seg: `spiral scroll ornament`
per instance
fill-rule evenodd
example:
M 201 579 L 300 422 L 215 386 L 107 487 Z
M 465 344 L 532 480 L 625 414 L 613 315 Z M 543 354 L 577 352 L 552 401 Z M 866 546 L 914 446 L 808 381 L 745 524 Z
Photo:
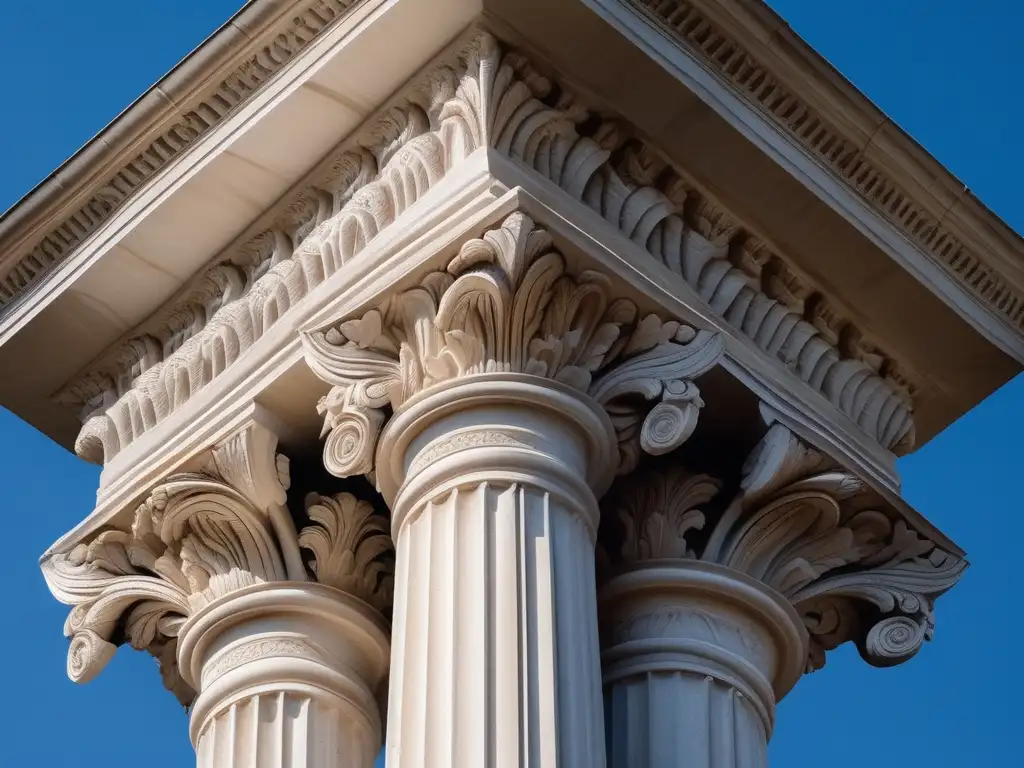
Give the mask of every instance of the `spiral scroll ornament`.
M 926 623 L 907 616 L 892 616 L 879 621 L 869 631 L 864 642 L 863 654 L 873 665 L 882 667 L 900 664 L 914 656 L 921 648 L 928 632 Z

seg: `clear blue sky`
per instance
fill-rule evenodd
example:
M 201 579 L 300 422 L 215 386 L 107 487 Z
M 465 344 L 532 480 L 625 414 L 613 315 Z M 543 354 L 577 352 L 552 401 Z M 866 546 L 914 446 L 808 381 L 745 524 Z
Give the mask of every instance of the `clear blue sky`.
M 1022 539 L 1019 436 L 1024 434 L 1024 380 L 1020 377 L 900 464 L 908 500 L 968 550 L 973 565 L 962 584 L 939 602 L 937 638 L 914 661 L 896 669 L 876 670 L 862 663 L 851 646 L 832 653 L 825 670 L 804 678 L 779 708 L 779 723 L 770 750 L 774 766 L 851 768 L 999 766 L 1019 764 L 1019 698 L 1024 679 L 1018 654 L 1020 569 L 1011 567 Z M 0 482 L 6 526 L 0 581 L 7 595 L 0 641 L 4 691 L 0 698 L 0 765 L 96 768 L 139 762 L 149 768 L 193 765 L 185 714 L 161 686 L 154 663 L 147 655 L 122 649 L 97 681 L 77 687 L 64 677 L 66 642 L 61 632 L 66 610 L 51 598 L 38 571 L 38 554 L 92 509 L 98 473 L 4 411 L 0 413 Z M 1024 231 L 1024 156 L 1018 143 L 1024 116 L 1019 79 L 1024 67 L 1024 3 L 995 0 L 773 0 L 772 5 L 813 45 L 1015 228 Z M 240 0 L 52 0 L 43 6 L 0 1 L 4 54 L 0 82 L 0 210 L 15 202 L 235 11 Z

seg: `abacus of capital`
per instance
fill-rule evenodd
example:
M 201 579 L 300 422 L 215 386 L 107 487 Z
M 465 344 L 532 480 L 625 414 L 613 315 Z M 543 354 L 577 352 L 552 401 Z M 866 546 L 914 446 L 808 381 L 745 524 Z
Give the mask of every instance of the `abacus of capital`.
M 0 221 L 0 363 L 34 371 L 26 381 L 0 382 L 3 403 L 103 470 L 95 510 L 43 555 L 42 571 L 55 597 L 69 606 L 67 672 L 76 683 L 92 680 L 124 644 L 155 656 L 163 683 L 187 709 L 199 767 L 371 767 L 383 748 L 389 768 L 765 766 L 777 703 L 847 641 L 872 665 L 887 666 L 910 660 L 935 633 L 935 601 L 964 575 L 964 552 L 901 499 L 895 462 L 1017 372 L 1024 357 L 1024 282 L 982 235 L 1004 225 L 971 201 L 929 219 L 947 178 L 937 171 L 919 195 L 922 149 L 897 136 L 883 157 L 853 136 L 873 108 L 799 40 L 801 62 L 781 58 L 764 31 L 780 22 L 766 7 L 737 0 L 563 0 L 513 5 L 503 0 L 255 0 L 160 85 L 173 107 L 134 106 L 110 130 L 106 154 L 86 150 Z M 843 89 L 847 113 L 811 98 L 825 87 Z M 873 289 L 904 297 L 882 307 Z M 955 344 L 968 365 L 941 352 Z

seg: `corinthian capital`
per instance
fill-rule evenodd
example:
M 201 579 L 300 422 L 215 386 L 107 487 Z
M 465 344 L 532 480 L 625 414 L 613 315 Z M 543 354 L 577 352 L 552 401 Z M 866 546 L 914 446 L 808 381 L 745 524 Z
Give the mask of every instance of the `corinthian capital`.
M 311 580 L 298 548 L 310 548 L 316 559 L 311 566 L 320 581 L 357 596 L 383 612 L 390 602 L 390 541 L 368 516 L 369 506 L 348 495 L 318 500 L 308 511 L 314 525 L 298 534 L 284 504 L 289 483 L 287 458 L 276 453 L 276 436 L 254 423 L 209 451 L 194 472 L 175 474 L 158 483 L 136 510 L 129 530 L 107 530 L 65 552 L 50 555 L 41 566 L 50 589 L 59 600 L 73 606 L 64 628 L 71 641 L 68 658 L 68 674 L 75 682 L 86 682 L 99 673 L 123 642 L 157 657 L 165 684 L 186 706 L 195 698 L 194 682 L 180 676 L 177 663 L 177 636 L 187 620 L 215 602 L 245 588 L 269 582 L 299 582 Z
M 846 641 L 854 641 L 867 661 L 877 666 L 895 665 L 912 657 L 934 631 L 934 600 L 959 581 L 967 562 L 950 550 L 916 519 L 795 436 L 785 425 L 774 424 L 748 459 L 738 493 L 722 498 L 723 483 L 711 476 L 692 473 L 679 465 L 667 465 L 632 475 L 613 489 L 602 505 L 618 519 L 605 530 L 604 545 L 617 573 L 671 560 L 711 562 L 745 574 L 786 598 L 796 608 L 810 637 L 807 672 L 823 666 L 826 652 Z
M 481 238 L 467 241 L 444 271 L 428 273 L 416 287 L 397 292 L 366 312 L 305 335 L 306 358 L 315 373 L 333 386 L 319 405 L 327 438 L 323 459 L 328 470 L 341 477 L 372 472 L 377 439 L 389 409 L 397 410 L 417 392 L 471 375 L 493 372 L 523 373 L 560 382 L 595 400 L 607 410 L 618 435 L 621 473 L 634 468 L 641 452 L 664 454 L 681 445 L 693 432 L 702 403 L 694 378 L 716 365 L 723 349 L 719 336 L 643 311 L 630 299 L 618 294 L 611 279 L 597 270 L 571 271 L 548 235 L 523 214 L 517 212 Z

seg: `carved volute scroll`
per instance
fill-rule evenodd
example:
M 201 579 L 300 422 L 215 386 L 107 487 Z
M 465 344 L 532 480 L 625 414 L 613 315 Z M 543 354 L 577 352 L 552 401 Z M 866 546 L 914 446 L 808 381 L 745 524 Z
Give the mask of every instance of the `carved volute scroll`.
M 42 565 L 47 583 L 58 600 L 73 606 L 64 628 L 71 641 L 68 657 L 68 674 L 75 682 L 87 682 L 98 674 L 123 642 L 157 657 L 165 685 L 187 706 L 197 694 L 178 673 L 176 653 L 178 633 L 188 619 L 215 601 L 241 589 L 268 582 L 305 581 L 310 578 L 300 559 L 298 572 L 289 565 L 290 554 L 301 546 L 313 552 L 315 579 L 360 598 L 382 613 L 389 609 L 393 550 L 382 525 L 371 518 L 368 505 L 347 494 L 331 498 L 316 497 L 308 513 L 314 524 L 298 534 L 283 504 L 289 481 L 287 458 L 276 453 L 276 436 L 255 424 L 212 449 L 198 471 L 173 475 L 156 485 L 136 511 L 131 530 L 108 530 L 66 552 L 52 555 Z
M 608 411 L 618 435 L 621 473 L 635 467 L 641 450 L 658 455 L 676 448 L 692 434 L 702 402 L 692 379 L 716 365 L 723 349 L 719 336 L 641 311 L 633 301 L 617 295 L 611 279 L 596 270 L 572 274 L 548 234 L 519 212 L 508 217 L 500 227 L 464 244 L 445 271 L 426 275 L 417 287 L 394 294 L 372 309 L 305 336 L 307 359 L 314 372 L 333 387 L 319 405 L 327 438 L 323 459 L 328 470 L 341 477 L 372 472 L 377 439 L 389 408 L 398 409 L 413 394 L 437 384 L 484 372 L 511 372 L 535 375 L 558 381 L 594 399 Z
M 688 559 L 718 564 L 745 574 L 784 596 L 798 611 L 811 638 L 807 671 L 822 667 L 827 651 L 846 641 L 855 641 L 866 660 L 876 666 L 894 665 L 911 658 L 934 631 L 934 600 L 954 585 L 966 569 L 966 562 L 919 532 L 851 474 L 802 441 L 781 423 L 774 423 L 745 464 L 741 488 L 731 500 L 720 498 L 722 483 L 709 476 L 692 473 L 677 464 L 667 464 L 623 479 L 602 503 L 606 516 L 617 518 L 617 533 L 604 538 L 611 567 L 621 572 L 656 559 Z

